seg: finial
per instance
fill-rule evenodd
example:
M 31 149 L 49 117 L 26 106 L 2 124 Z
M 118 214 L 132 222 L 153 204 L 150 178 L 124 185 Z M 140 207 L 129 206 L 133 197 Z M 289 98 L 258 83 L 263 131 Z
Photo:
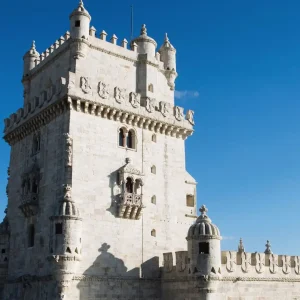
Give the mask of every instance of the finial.
M 266 246 L 266 249 L 264 253 L 267 254 L 272 254 L 273 253 L 271 249 L 271 245 L 268 239 L 267 242 L 265 246 Z
M 165 42 L 169 42 L 168 34 L 166 32 L 165 35 Z
M 244 247 L 242 238 L 240 238 L 240 240 L 238 248 L 238 252 L 240 253 L 245 252 L 245 248 Z
M 201 212 L 201 216 L 206 216 L 207 214 L 208 209 L 207 209 L 205 205 L 202 205 L 200 209 L 198 210 Z
M 84 7 L 84 4 L 82 0 L 80 0 L 79 5 L 80 6 Z
M 33 39 L 31 49 L 35 50 L 36 48 L 35 41 Z
M 147 35 L 147 29 L 145 24 L 143 24 L 141 30 L 141 35 Z

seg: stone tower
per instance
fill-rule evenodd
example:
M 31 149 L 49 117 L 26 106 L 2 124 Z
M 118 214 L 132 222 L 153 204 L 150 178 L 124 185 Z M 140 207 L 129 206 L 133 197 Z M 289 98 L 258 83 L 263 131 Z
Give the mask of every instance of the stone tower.
M 157 53 L 157 42 L 148 36 L 146 26 L 142 26 L 141 35 L 130 42 L 130 50 L 126 38 L 119 45 L 115 34 L 108 40 L 105 30 L 97 37 L 95 28 L 90 26 L 91 17 L 81 0 L 79 6 L 70 14 L 70 29 L 41 54 L 37 52 L 35 42 L 24 57 L 24 106 L 5 120 L 4 139 L 11 147 L 8 186 L 8 204 L 7 215 L 1 228 L 1 246 L 4 250 L 0 274 L 2 299 L 8 300 L 29 299 L 91 299 L 100 294 L 104 297 L 125 295 L 129 298 L 149 299 L 158 298 L 159 281 L 155 280 L 159 275 L 163 252 L 187 250 L 182 241 L 196 214 L 196 182 L 187 172 L 185 166 L 185 139 L 193 133 L 193 110 L 186 111 L 174 104 L 174 94 L 176 74 L 176 51 L 167 37 Z

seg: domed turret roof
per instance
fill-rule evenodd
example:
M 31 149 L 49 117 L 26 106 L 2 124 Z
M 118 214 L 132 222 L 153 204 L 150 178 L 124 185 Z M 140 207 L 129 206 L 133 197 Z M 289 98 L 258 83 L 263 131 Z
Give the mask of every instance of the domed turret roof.
M 211 219 L 207 216 L 207 212 L 208 210 L 205 205 L 202 205 L 200 209 L 201 214 L 197 219 L 195 223 L 189 228 L 187 239 L 195 239 L 208 238 L 212 238 L 221 239 L 220 231 L 216 225 L 212 224 Z
M 59 216 L 67 216 L 78 217 L 80 216 L 79 211 L 74 202 L 63 200 L 65 201 L 60 202 L 59 207 L 58 205 L 58 210 L 56 215 Z
M 133 39 L 131 43 L 148 42 L 153 43 L 155 46 L 156 48 L 157 44 L 156 41 L 152 38 L 147 35 L 147 29 L 145 24 L 143 24 L 141 29 L 140 36 L 134 39 Z
M 163 45 L 160 47 L 159 52 L 161 52 L 167 50 L 173 51 L 176 52 L 176 50 L 172 44 L 170 43 L 167 33 L 165 35 L 165 39 Z
M 75 9 L 73 11 L 70 16 L 70 18 L 71 18 L 76 15 L 84 15 L 91 19 L 91 17 L 89 13 L 85 8 L 82 0 L 80 0 L 78 7 Z
M 39 54 L 36 49 L 35 42 L 34 40 L 32 43 L 32 44 L 31 48 L 25 53 L 24 58 L 29 57 L 39 57 Z

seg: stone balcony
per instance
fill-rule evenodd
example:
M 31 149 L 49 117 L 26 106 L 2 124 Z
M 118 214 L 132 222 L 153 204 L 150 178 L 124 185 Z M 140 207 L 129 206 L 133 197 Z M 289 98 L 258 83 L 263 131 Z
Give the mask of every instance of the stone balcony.
M 124 193 L 119 195 L 118 204 L 118 216 L 122 218 L 129 219 L 137 220 L 140 219 L 143 206 L 142 201 L 142 195 L 140 195 L 132 193 Z
M 28 193 L 30 194 L 22 195 L 21 198 L 21 204 L 19 207 L 23 213 L 25 217 L 28 217 L 36 215 L 38 211 L 38 194 L 36 193 Z

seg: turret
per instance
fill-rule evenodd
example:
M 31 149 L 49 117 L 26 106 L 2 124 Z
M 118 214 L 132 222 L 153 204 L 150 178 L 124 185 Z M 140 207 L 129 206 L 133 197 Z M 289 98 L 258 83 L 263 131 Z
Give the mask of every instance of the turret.
M 221 255 L 220 242 L 221 238 L 219 230 L 217 226 L 213 224 L 210 219 L 207 215 L 207 209 L 204 204 L 200 209 L 201 215 L 197 219 L 195 223 L 189 229 L 187 238 L 188 244 L 188 255 L 190 262 L 190 274 L 193 274 L 205 276 L 221 276 Z
M 60 296 L 63 295 L 71 280 L 76 271 L 78 263 L 81 259 L 81 239 L 82 219 L 80 218 L 79 211 L 71 197 L 71 186 L 65 184 L 64 189 L 64 195 L 63 199 L 59 204 L 55 215 L 50 218 L 52 222 L 52 235 L 51 239 L 52 241 L 50 251 L 51 254 L 50 259 L 52 261 L 54 277 L 59 285 Z M 64 285 L 61 285 L 62 281 Z
M 24 77 L 27 76 L 30 71 L 31 70 L 35 67 L 36 63 L 35 61 L 39 59 L 39 54 L 36 50 L 35 43 L 35 41 L 33 41 L 32 45 L 29 51 L 26 52 L 23 58 L 24 64 L 24 68 L 23 75 Z
M 78 7 L 71 13 L 70 18 L 70 30 L 71 38 L 83 38 L 88 39 L 89 35 L 91 17 L 87 10 L 84 7 L 82 0 L 80 0 Z
M 145 23 L 144 25 L 142 25 L 140 36 L 131 41 L 131 45 L 132 47 L 135 42 L 137 45 L 137 52 L 140 54 L 148 54 L 149 57 L 155 57 L 155 53 L 157 45 L 157 44 L 154 39 L 153 39 L 147 35 L 147 31 Z
M 160 58 L 161 60 L 164 64 L 164 69 L 167 70 L 172 70 L 176 71 L 176 50 L 172 44 L 171 44 L 167 35 L 167 33 L 166 33 L 164 42 L 160 49 L 159 48 Z
M 165 40 L 159 51 L 158 51 L 160 55 L 160 59 L 164 64 L 165 75 L 167 79 L 170 89 L 173 90 L 175 89 L 175 81 L 178 75 L 176 71 L 176 50 L 170 42 L 168 37 L 166 33 L 165 38 Z

